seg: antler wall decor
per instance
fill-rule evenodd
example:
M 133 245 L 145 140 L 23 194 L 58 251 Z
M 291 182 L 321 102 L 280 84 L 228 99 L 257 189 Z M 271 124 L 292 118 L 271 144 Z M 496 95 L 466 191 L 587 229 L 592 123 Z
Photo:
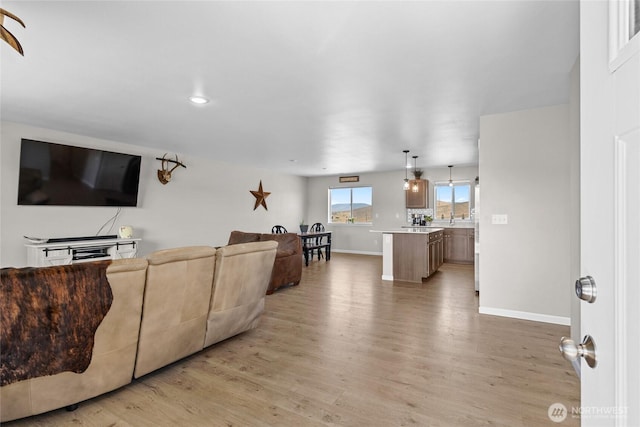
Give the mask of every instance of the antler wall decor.
M 162 158 L 155 158 L 161 161 L 161 169 L 157 170 L 157 175 L 160 182 L 164 185 L 171 181 L 172 173 L 178 166 L 186 167 L 182 162 L 180 162 L 177 155 L 175 155 L 175 160 L 169 159 L 166 158 L 167 154 L 166 152 Z M 175 166 L 169 170 L 169 163 L 175 164 Z
M 26 28 L 24 23 L 21 19 L 9 12 L 1 8 L 0 9 L 0 38 L 6 42 L 23 56 L 25 56 L 21 45 L 15 36 L 4 27 L 4 17 L 6 16 L 14 20 Z

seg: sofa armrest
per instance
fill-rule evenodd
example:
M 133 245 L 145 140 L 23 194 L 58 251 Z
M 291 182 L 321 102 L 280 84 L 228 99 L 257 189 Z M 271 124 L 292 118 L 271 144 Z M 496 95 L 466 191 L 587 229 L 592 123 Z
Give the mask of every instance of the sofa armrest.
M 11 420 L 41 413 L 77 403 L 116 389 L 131 382 L 135 362 L 147 265 L 147 260 L 139 258 L 114 260 L 107 268 L 106 273 L 113 295 L 113 302 L 107 314 L 96 331 L 91 362 L 86 371 L 80 374 L 71 372 L 67 372 L 35 378 L 8 385 L 0 388 L 0 423 Z

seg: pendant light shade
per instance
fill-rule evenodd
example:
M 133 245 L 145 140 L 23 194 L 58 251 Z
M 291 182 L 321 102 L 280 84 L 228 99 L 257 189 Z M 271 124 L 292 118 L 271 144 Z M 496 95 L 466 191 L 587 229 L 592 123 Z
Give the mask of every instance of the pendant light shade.
M 409 150 L 403 150 L 403 151 L 405 154 L 405 163 L 404 161 L 405 177 L 403 187 L 405 191 L 409 190 L 409 182 L 407 174 L 408 156 Z
M 415 179 L 412 188 L 412 192 L 416 193 L 419 191 L 418 180 L 420 175 L 418 174 L 417 165 L 417 160 L 418 156 L 416 155 L 413 156 L 414 162 L 414 173 Z
M 449 186 L 452 187 L 453 187 L 452 174 L 451 174 L 453 166 L 454 165 L 449 165 L 448 168 L 449 166 L 450 173 Z

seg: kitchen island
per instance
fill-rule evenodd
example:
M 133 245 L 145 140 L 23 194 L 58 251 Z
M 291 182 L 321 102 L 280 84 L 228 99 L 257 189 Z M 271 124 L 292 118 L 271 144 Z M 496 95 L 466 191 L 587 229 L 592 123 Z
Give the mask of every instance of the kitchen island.
M 372 230 L 371 232 L 383 233 L 383 270 L 382 279 L 421 283 L 423 279 L 427 278 L 435 273 L 443 262 L 444 258 L 443 238 L 444 228 L 430 227 L 413 227 L 397 230 Z

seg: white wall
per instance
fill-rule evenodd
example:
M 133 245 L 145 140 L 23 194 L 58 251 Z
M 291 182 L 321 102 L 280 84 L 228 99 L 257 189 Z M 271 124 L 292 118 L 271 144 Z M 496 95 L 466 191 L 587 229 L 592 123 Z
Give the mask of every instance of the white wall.
M 0 266 L 26 266 L 26 253 L 23 236 L 52 237 L 94 236 L 101 226 L 116 213 L 116 208 L 100 207 L 17 206 L 18 172 L 21 138 L 89 147 L 142 155 L 142 164 L 138 208 L 124 208 L 111 234 L 116 234 L 118 225 L 130 225 L 134 227 L 134 236 L 143 238 L 139 253 L 144 256 L 154 250 L 189 245 L 207 245 L 218 246 L 226 244 L 231 230 L 270 232 L 272 225 L 281 223 L 291 231 L 296 231 L 300 219 L 305 215 L 306 195 L 306 178 L 275 173 L 261 169 L 252 169 L 201 158 L 178 155 L 188 168 L 175 170 L 171 183 L 162 186 L 155 173 L 161 163 L 155 159 L 169 150 L 160 148 L 153 150 L 136 146 L 6 122 L 2 122 L 0 134 Z M 259 180 L 271 195 L 267 198 L 268 212 L 261 205 L 254 211 L 255 198 L 249 191 L 258 189 Z
M 482 194 L 482 203 L 480 219 L 480 312 L 569 325 L 570 305 L 568 287 L 573 281 L 571 276 L 572 224 L 576 219 L 572 213 L 571 193 L 577 190 L 571 186 L 571 166 L 575 161 L 570 134 L 569 105 L 562 105 L 480 117 L 481 144 L 479 160 Z M 508 214 L 508 225 L 492 225 L 491 214 Z
M 327 230 L 333 231 L 332 242 L 332 250 L 338 251 L 377 254 L 382 254 L 382 236 L 378 233 L 370 233 L 371 229 L 397 228 L 404 224 L 405 210 L 404 194 L 402 187 L 404 171 L 380 173 L 361 174 L 359 183 L 340 184 L 337 176 L 308 178 L 308 214 L 305 218 L 309 224 L 320 222 L 324 224 Z M 371 186 L 373 193 L 373 226 L 353 224 L 328 224 L 328 189 L 340 187 L 354 187 L 357 186 Z
M 403 189 L 404 170 L 363 174 L 354 173 L 344 175 L 359 175 L 360 179 L 358 183 L 339 184 L 339 176 L 318 177 L 308 178 L 308 215 L 305 219 L 308 223 L 321 222 L 325 225 L 326 229 L 333 231 L 332 250 L 343 252 L 349 252 L 369 254 L 382 254 L 382 246 L 381 233 L 371 233 L 370 230 L 381 230 L 396 229 L 407 224 L 407 211 L 405 207 L 405 193 Z M 328 188 L 353 187 L 356 186 L 371 186 L 373 190 L 373 225 L 343 224 L 328 224 Z M 425 170 L 422 178 L 429 180 L 428 205 L 433 207 L 433 186 L 436 181 L 449 181 L 449 169 L 445 167 Z M 472 183 L 478 175 L 478 167 L 454 167 L 452 175 L 455 180 L 468 180 Z M 400 152 L 399 161 L 401 165 L 404 157 Z

